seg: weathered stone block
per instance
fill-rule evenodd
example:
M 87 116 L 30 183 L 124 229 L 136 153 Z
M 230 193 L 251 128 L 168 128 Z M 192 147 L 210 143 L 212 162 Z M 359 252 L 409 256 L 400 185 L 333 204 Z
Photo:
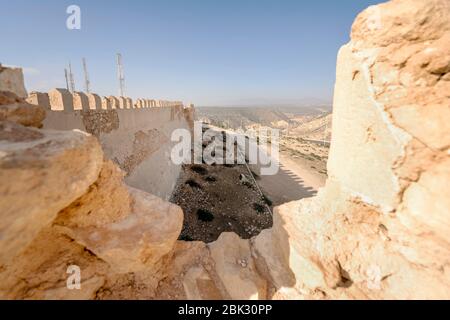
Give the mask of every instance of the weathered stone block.
M 28 103 L 41 106 L 45 108 L 46 109 L 51 109 L 50 104 L 49 96 L 48 93 L 45 93 L 33 91 L 34 92 L 31 92 L 26 100 Z
M 51 110 L 60 111 L 64 110 L 65 111 L 69 111 L 69 112 L 74 110 L 73 99 L 73 95 L 68 90 L 59 88 L 54 88 L 56 89 L 51 89 L 48 94 L 49 96 Z
M 107 110 L 112 109 L 111 105 L 111 101 L 110 101 L 109 97 L 102 97 L 101 104 L 102 111 L 103 110 Z
M 15 68 L 5 67 L 0 64 L 0 91 L 7 91 L 15 93 L 18 97 L 26 99 L 27 95 L 27 92 L 25 88 L 24 83 L 23 73 L 21 68 Z
M 97 94 L 91 93 L 87 95 L 88 97 L 89 109 L 92 110 L 101 110 L 102 108 L 102 99 Z
M 211 253 L 211 257 L 214 261 L 215 265 L 215 271 L 220 279 L 222 284 L 225 288 L 231 299 L 247 300 L 262 299 L 266 299 L 267 287 L 267 281 L 261 277 L 257 271 L 251 252 L 249 240 L 240 239 L 236 233 L 227 233 L 222 233 L 217 241 L 208 244 Z
M 128 109 L 132 109 L 134 107 L 133 102 L 131 98 L 126 98 L 127 102 L 127 107 Z
M 28 128 L 9 122 L 3 122 L 0 126 L 0 148 L 2 155 L 0 163 L 0 228 L 2 235 L 0 242 L 0 264 L 12 259 L 17 253 L 31 242 L 41 229 L 48 225 L 55 219 L 58 212 L 86 192 L 88 188 L 97 178 L 103 162 L 103 152 L 95 137 L 79 131 L 42 131 L 32 128 Z
M 126 98 L 121 96 L 122 97 L 117 98 L 119 99 L 119 108 L 122 109 L 127 109 L 127 102 Z
M 73 104 L 74 110 L 84 110 L 86 111 L 90 109 L 89 106 L 89 101 L 88 97 L 85 93 L 81 92 L 74 92 L 73 95 Z
M 45 108 L 39 105 L 31 104 L 28 103 L 11 92 L 6 92 L 0 91 L 0 122 L 5 120 L 14 122 L 26 126 L 41 127 L 43 121 L 45 117 Z
M 113 109 L 120 109 L 120 105 L 119 100 L 117 97 L 113 96 L 109 96 L 108 98 L 110 102 L 112 110 Z
M 123 219 L 101 226 L 94 226 L 75 228 L 65 228 L 65 232 L 72 238 L 85 246 L 112 267 L 115 272 L 122 273 L 145 271 L 150 272 L 164 256 L 171 252 L 182 228 L 183 214 L 181 208 L 157 197 L 136 189 L 129 188 L 132 198 L 132 213 Z
M 136 107 L 139 108 L 143 108 L 144 102 L 143 104 L 143 99 L 137 99 L 136 103 Z

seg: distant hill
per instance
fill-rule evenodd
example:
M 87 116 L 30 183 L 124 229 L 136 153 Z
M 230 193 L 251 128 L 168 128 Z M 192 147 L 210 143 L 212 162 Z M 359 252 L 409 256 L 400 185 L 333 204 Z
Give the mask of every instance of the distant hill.
M 293 107 L 289 106 L 277 107 L 196 107 L 196 119 L 208 123 L 221 127 L 234 130 L 260 126 L 265 126 L 279 129 L 285 134 L 311 139 L 316 139 L 320 140 L 325 139 L 329 140 L 331 135 L 331 106 L 321 106 Z
M 329 141 L 331 140 L 332 118 L 332 114 L 328 112 L 329 113 L 324 113 L 307 121 L 302 122 L 294 128 L 290 129 L 289 135 L 292 136 L 302 137 L 304 138 L 316 140 L 324 140 Z

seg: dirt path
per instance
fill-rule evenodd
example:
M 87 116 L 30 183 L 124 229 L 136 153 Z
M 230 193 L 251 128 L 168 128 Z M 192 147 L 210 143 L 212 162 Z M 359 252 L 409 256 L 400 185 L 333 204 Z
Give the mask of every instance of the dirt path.
M 327 177 L 323 170 L 326 165 L 326 161 L 318 157 L 314 157 L 310 154 L 305 153 L 305 144 L 300 145 L 291 143 L 289 149 L 284 145 L 280 147 L 279 154 L 271 156 L 279 163 L 278 173 L 274 175 L 261 175 L 258 180 L 258 184 L 262 190 L 272 201 L 274 206 L 280 205 L 284 203 L 314 196 L 317 192 L 319 188 L 323 187 Z M 270 155 L 270 148 L 260 147 Z M 256 172 L 259 172 L 259 167 L 254 165 Z M 312 148 L 307 144 L 306 151 Z
M 271 175 L 260 176 L 257 182 L 263 191 L 272 201 L 274 206 L 280 205 L 284 203 L 305 198 L 314 196 L 319 188 L 323 186 L 325 182 L 326 176 L 315 172 L 300 161 L 291 158 L 285 155 L 281 154 L 279 158 L 280 167 L 278 173 L 275 175 L 269 176 Z

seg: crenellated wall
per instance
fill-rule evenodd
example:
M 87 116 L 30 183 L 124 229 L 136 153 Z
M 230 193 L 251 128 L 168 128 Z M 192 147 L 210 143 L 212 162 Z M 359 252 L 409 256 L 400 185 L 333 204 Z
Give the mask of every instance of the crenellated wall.
M 170 141 L 173 130 L 179 128 L 191 129 L 192 119 L 180 101 L 173 101 L 137 99 L 134 104 L 132 99 L 127 97 L 101 97 L 96 94 L 87 94 L 80 92 L 72 93 L 65 89 L 52 89 L 48 93 L 30 92 L 27 102 L 44 106 L 47 110 L 46 118 L 43 123 L 43 129 L 68 130 L 77 129 L 91 133 L 99 139 L 106 157 L 114 161 L 120 168 L 126 172 L 126 181 L 130 186 L 141 189 L 166 199 L 170 196 L 180 172 L 180 166 L 174 165 L 170 159 L 170 152 L 174 143 Z
M 86 94 L 82 92 L 77 92 L 71 93 L 69 90 L 60 88 L 55 88 L 46 93 L 38 92 L 34 91 L 29 94 L 27 100 L 29 103 L 41 105 L 50 110 L 58 111 L 63 110 L 67 111 L 80 110 L 98 110 L 121 109 L 136 109 L 156 107 L 183 107 L 183 103 L 180 101 L 159 100 L 138 98 L 134 104 L 132 99 L 128 97 L 114 97 L 116 96 L 101 97 L 94 93 Z

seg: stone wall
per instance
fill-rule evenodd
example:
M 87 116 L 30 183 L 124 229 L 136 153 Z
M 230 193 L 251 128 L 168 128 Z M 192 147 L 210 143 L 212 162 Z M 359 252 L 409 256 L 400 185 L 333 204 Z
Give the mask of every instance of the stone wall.
M 85 94 L 81 92 L 71 93 L 65 89 L 53 89 L 49 93 L 31 92 L 27 100 L 30 103 L 46 107 L 46 117 L 43 123 L 43 129 L 66 130 L 76 129 L 90 133 L 97 137 L 101 144 L 106 157 L 114 161 L 126 173 L 125 182 L 131 186 L 159 196 L 165 199 L 169 198 L 174 187 L 180 171 L 180 166 L 174 165 L 170 159 L 170 152 L 173 144 L 170 140 L 173 129 L 181 128 L 190 129 L 193 120 L 186 116 L 183 104 L 178 101 L 168 101 L 144 99 L 138 99 L 134 105 L 130 98 L 113 96 L 100 98 L 97 94 Z

